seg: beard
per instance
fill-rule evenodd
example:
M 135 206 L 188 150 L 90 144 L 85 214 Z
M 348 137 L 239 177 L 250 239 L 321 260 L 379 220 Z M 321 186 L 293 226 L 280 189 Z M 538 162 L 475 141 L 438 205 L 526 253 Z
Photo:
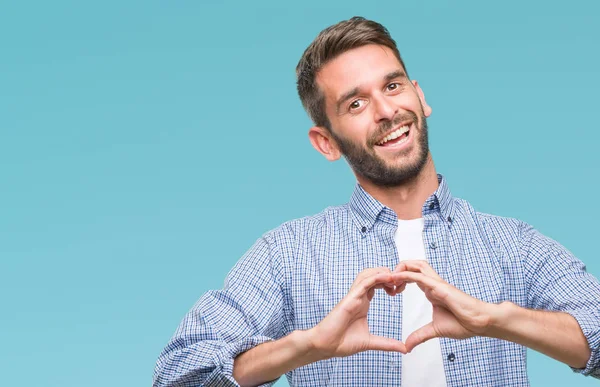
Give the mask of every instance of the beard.
M 367 179 L 375 185 L 383 187 L 394 187 L 402 185 L 416 178 L 424 167 L 429 154 L 427 120 L 422 112 L 418 118 L 414 112 L 407 112 L 381 124 L 367 142 L 366 147 L 337 135 L 330 131 L 346 160 L 355 173 Z M 375 140 L 400 123 L 410 120 L 414 123 L 414 142 L 413 146 L 417 154 L 415 160 L 408 160 L 400 164 L 394 159 L 395 165 L 390 165 L 375 152 Z M 395 156 L 401 157 L 405 149 Z

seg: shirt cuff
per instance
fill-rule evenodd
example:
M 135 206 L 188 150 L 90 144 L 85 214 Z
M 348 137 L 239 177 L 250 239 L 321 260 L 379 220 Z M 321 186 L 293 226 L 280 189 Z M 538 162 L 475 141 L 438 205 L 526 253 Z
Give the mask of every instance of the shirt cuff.
M 591 355 L 585 368 L 578 369 L 571 367 L 573 371 L 587 376 L 591 376 L 596 378 L 600 378 L 600 329 L 599 325 L 600 319 L 600 311 L 596 311 L 583 309 L 577 310 L 569 310 L 563 311 L 574 317 L 577 321 L 586 339 L 591 350 Z
M 243 340 L 227 344 L 219 351 L 214 356 L 214 363 L 218 365 L 205 382 L 205 386 L 210 387 L 239 387 L 239 385 L 232 376 L 233 372 L 234 359 L 240 354 L 260 344 L 273 340 L 272 338 L 265 336 L 254 336 Z M 272 386 L 279 378 L 260 385 L 259 387 L 265 387 Z

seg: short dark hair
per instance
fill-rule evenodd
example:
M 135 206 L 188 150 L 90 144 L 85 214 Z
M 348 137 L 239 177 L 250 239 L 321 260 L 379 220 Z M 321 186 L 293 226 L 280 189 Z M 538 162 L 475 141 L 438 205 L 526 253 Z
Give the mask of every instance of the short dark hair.
M 321 70 L 324 65 L 343 53 L 352 49 L 371 44 L 375 44 L 385 46 L 391 49 L 407 74 L 406 69 L 395 42 L 385 27 L 379 23 L 360 17 L 354 17 L 350 19 L 342 21 L 323 30 L 319 34 L 307 48 L 304 52 L 296 68 L 298 94 L 305 109 L 315 125 L 324 127 L 331 131 L 330 123 L 325 110 L 325 101 L 323 93 L 318 87 L 316 80 L 317 73 Z

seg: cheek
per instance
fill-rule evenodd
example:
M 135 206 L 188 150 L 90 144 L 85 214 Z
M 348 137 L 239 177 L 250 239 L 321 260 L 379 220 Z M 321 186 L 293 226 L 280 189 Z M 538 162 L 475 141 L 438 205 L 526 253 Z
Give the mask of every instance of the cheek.
M 372 115 L 367 109 L 358 115 L 345 117 L 339 123 L 340 132 L 346 138 L 356 142 L 364 142 L 372 132 L 372 128 L 374 125 Z
M 405 110 L 412 111 L 419 114 L 422 112 L 421 101 L 416 93 L 403 93 L 398 95 L 396 100 L 395 100 L 399 107 Z

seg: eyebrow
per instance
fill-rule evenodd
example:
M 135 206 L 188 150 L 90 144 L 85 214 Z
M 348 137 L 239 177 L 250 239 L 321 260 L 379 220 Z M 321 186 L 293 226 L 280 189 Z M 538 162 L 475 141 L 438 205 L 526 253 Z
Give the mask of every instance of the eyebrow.
M 360 90 L 360 87 L 355 87 L 345 93 L 337 100 L 336 105 L 336 113 L 339 114 L 340 108 L 345 102 L 359 94 Z M 394 79 L 401 78 L 407 78 L 405 72 L 401 70 L 396 70 L 386 74 L 383 78 L 384 82 L 388 82 Z

